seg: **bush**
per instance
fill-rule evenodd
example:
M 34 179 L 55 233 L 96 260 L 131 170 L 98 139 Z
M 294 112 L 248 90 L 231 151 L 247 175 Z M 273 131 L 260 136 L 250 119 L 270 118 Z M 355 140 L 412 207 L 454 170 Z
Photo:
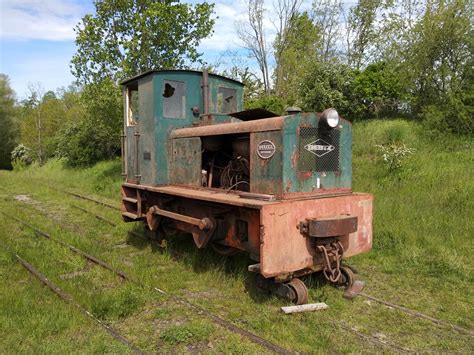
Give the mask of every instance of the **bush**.
M 258 98 L 254 99 L 249 99 L 245 104 L 245 109 L 262 108 L 275 113 L 281 115 L 285 114 L 286 105 L 285 101 L 281 98 L 275 95 L 269 95 L 267 96 L 262 96 Z
M 31 164 L 33 160 L 32 159 L 30 155 L 30 149 L 23 145 L 24 144 L 20 144 L 15 147 L 11 153 L 11 160 L 14 170 L 22 170 Z
M 335 63 L 328 63 L 316 62 L 302 80 L 300 88 L 300 98 L 304 111 L 316 111 L 321 112 L 330 107 L 336 108 L 341 115 L 346 116 L 351 112 L 350 92 L 352 81 L 355 73 L 346 65 Z
M 354 119 L 361 119 L 378 118 L 381 116 L 389 116 L 401 112 L 401 103 L 404 97 L 404 87 L 399 75 L 390 66 L 383 62 L 370 65 L 363 71 L 356 74 L 351 84 L 350 92 L 351 98 L 351 104 L 349 108 L 351 115 Z
M 68 125 L 59 132 L 57 140 L 57 156 L 65 159 L 66 165 L 71 166 L 89 166 L 101 160 L 110 159 L 118 155 L 120 151 L 120 140 L 119 133 L 106 126 L 101 122 L 90 119 L 86 119 L 78 123 L 73 123 Z
M 390 172 L 398 170 L 402 167 L 402 161 L 409 156 L 414 154 L 415 149 L 407 147 L 404 143 L 395 142 L 385 145 L 375 145 L 379 150 L 381 155 L 381 159 L 388 167 Z
M 426 127 L 432 131 L 439 132 L 447 132 L 461 134 L 472 135 L 474 132 L 474 113 L 473 98 L 468 97 L 474 94 L 469 94 L 450 95 L 447 99 L 446 102 L 439 105 L 431 105 L 424 108 L 421 116 Z

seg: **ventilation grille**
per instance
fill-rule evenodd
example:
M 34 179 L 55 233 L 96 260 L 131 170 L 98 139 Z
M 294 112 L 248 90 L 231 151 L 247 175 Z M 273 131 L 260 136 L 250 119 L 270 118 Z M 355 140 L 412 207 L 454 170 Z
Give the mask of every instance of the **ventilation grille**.
M 340 131 L 336 129 L 328 130 L 323 128 L 307 127 L 300 127 L 299 148 L 299 157 L 298 170 L 301 172 L 305 172 L 309 171 L 314 172 L 339 171 L 339 158 L 340 146 L 339 148 Z

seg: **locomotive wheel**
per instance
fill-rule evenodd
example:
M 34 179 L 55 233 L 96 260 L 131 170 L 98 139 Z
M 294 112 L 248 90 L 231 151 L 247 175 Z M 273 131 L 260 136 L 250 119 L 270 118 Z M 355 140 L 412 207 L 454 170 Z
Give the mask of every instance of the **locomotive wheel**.
M 238 251 L 238 249 L 228 246 L 212 242 L 211 245 L 212 249 L 217 253 L 223 256 L 230 256 L 235 255 Z
M 295 304 L 299 305 L 306 304 L 308 301 L 308 290 L 304 282 L 297 278 L 293 278 L 287 285 L 293 290 L 296 296 L 294 300 L 292 300 Z
M 346 266 L 342 266 L 340 267 L 341 275 L 338 281 L 338 285 L 339 287 L 348 288 L 352 286 L 355 280 L 355 276 L 353 271 L 351 267 Z

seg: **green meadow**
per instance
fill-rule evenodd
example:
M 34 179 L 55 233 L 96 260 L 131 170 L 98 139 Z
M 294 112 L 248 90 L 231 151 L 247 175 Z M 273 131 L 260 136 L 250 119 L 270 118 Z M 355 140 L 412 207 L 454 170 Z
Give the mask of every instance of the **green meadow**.
M 289 303 L 256 288 L 253 276 L 246 271 L 249 260 L 242 254 L 226 258 L 216 255 L 210 250 L 196 250 L 189 235 L 179 235 L 163 244 L 127 233 L 131 231 L 143 233 L 142 225 L 122 223 L 119 212 L 61 193 L 50 186 L 90 196 L 118 207 L 121 169 L 119 160 L 101 162 L 87 169 L 66 169 L 59 160 L 52 160 L 42 166 L 32 166 L 20 171 L 0 171 L 0 211 L 24 220 L 46 232 L 108 262 L 141 282 L 145 287 L 126 282 L 59 245 L 37 235 L 31 230 L 0 213 L 0 353 L 127 353 L 131 351 L 71 305 L 64 302 L 30 275 L 15 260 L 13 253 L 20 255 L 98 318 L 109 324 L 147 353 L 223 353 L 264 353 L 265 349 L 213 322 L 203 314 L 181 302 L 183 298 L 241 327 L 285 348 L 299 352 L 319 353 L 332 352 L 340 353 L 392 352 L 382 344 L 392 344 L 410 351 L 470 353 L 474 347 L 474 336 L 415 317 L 361 297 L 348 301 L 342 298 L 342 292 L 327 284 L 317 275 L 304 279 L 310 287 L 310 302 L 327 302 L 329 310 L 285 316 L 279 308 Z M 371 252 L 348 260 L 366 283 L 365 293 L 407 307 L 460 327 L 474 330 L 474 279 L 474 142 L 473 138 L 443 134 L 432 135 L 415 122 L 403 120 L 375 120 L 354 124 L 353 167 L 353 190 L 374 194 L 374 244 Z M 415 150 L 402 161 L 399 169 L 391 170 L 381 158 L 377 145 L 402 144 Z M 76 205 L 103 216 L 118 225 L 113 227 L 71 206 Z M 379 340 L 373 343 L 347 329 L 352 329 Z M 165 295 L 153 291 L 152 286 L 166 291 Z

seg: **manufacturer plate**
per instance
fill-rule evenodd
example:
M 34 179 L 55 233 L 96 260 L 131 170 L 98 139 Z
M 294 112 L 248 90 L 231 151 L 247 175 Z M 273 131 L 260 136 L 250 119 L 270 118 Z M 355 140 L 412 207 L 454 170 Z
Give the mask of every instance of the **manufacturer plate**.
M 335 149 L 335 147 L 327 142 L 321 139 L 317 139 L 317 140 L 308 144 L 304 146 L 305 149 L 311 153 L 319 157 L 321 157 L 329 153 Z
M 273 142 L 268 140 L 264 140 L 264 141 L 259 142 L 257 146 L 257 154 L 260 158 L 264 159 L 268 159 L 272 157 L 274 154 L 276 150 L 276 148 Z

